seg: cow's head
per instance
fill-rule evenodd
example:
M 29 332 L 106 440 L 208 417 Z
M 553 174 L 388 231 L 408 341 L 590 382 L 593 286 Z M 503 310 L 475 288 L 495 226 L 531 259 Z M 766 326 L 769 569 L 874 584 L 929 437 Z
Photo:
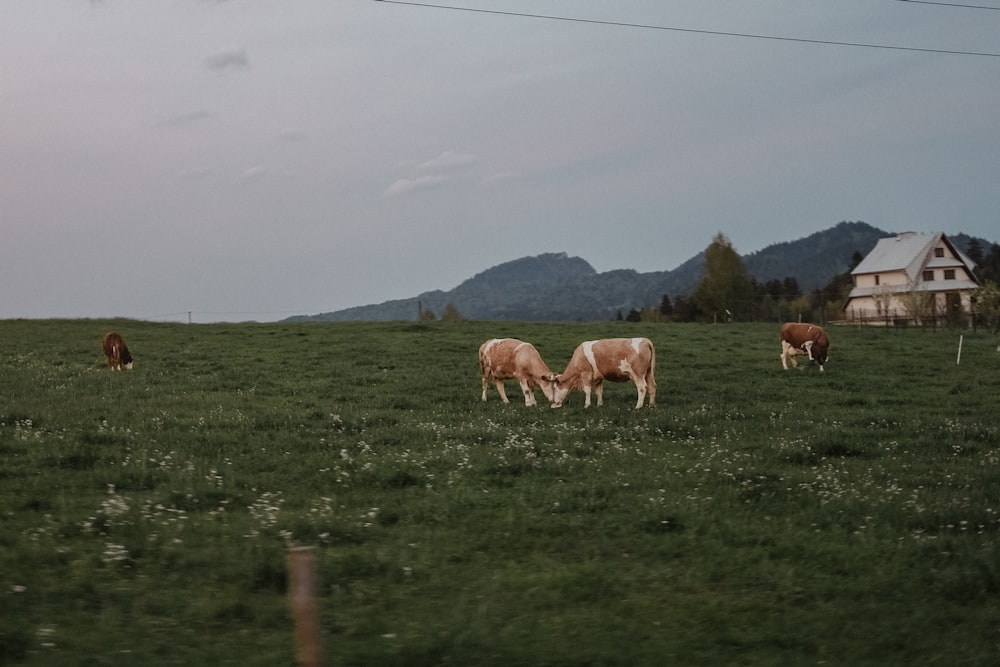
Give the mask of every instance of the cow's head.
M 554 398 L 557 385 L 556 380 L 551 378 L 556 377 L 552 374 L 549 374 L 540 378 L 538 384 L 546 398 L 550 403 L 554 402 Z
M 559 375 L 555 374 L 548 374 L 541 379 L 550 385 L 552 391 L 551 396 L 547 393 L 546 396 L 550 401 L 550 408 L 560 408 L 573 386 L 568 383 L 562 383 Z
M 810 358 L 819 364 L 820 368 L 824 366 L 828 359 L 829 341 L 825 335 L 821 335 L 810 348 Z

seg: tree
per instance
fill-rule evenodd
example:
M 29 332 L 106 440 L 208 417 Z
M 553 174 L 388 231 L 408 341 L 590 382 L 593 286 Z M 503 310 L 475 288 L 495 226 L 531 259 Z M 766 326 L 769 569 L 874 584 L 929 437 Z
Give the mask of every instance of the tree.
M 789 276 L 782 281 L 782 296 L 786 299 L 794 299 L 799 297 L 802 293 L 796 278 Z
M 983 259 L 982 264 L 977 272 L 979 279 L 984 283 L 989 281 L 1000 284 L 1000 245 L 994 243 L 987 254 Z
M 902 307 L 908 318 L 917 326 L 921 326 L 936 315 L 933 309 L 934 302 L 933 298 L 929 299 L 927 295 L 915 289 L 915 282 L 909 281 L 902 289 L 895 292 L 894 296 L 896 300 Z
M 843 315 L 843 308 L 853 287 L 853 278 L 851 273 L 863 259 L 863 255 L 859 251 L 855 251 L 848 269 L 844 272 L 836 275 L 823 287 L 812 291 L 810 298 L 810 304 L 809 309 L 815 314 L 810 317 L 824 323 L 830 320 L 840 319 Z M 879 296 L 875 299 L 879 303 Z
M 753 302 L 754 292 L 754 284 L 745 267 L 741 258 L 727 238 L 720 232 L 705 251 L 705 269 L 704 276 L 694 295 L 694 301 L 701 312 L 718 320 L 728 320 L 741 317 L 745 319 Z
M 974 262 L 978 265 L 982 265 L 984 258 L 984 252 L 981 244 L 977 238 L 973 237 L 970 240 L 966 250 L 966 255 Z
M 441 317 L 441 321 L 459 321 L 465 319 L 454 304 L 449 302 L 445 307 Z
M 693 298 L 683 295 L 678 295 L 675 299 L 673 314 L 674 321 L 681 322 L 692 322 L 696 320 L 698 316 L 698 308 Z
M 993 333 L 1000 331 L 1000 287 L 992 281 L 985 281 L 982 286 L 974 291 L 972 295 L 974 311 L 974 316 L 984 322 Z
M 662 298 L 661 303 L 659 309 L 660 314 L 664 316 L 670 316 L 673 312 L 673 307 L 670 299 L 668 294 L 664 294 Z

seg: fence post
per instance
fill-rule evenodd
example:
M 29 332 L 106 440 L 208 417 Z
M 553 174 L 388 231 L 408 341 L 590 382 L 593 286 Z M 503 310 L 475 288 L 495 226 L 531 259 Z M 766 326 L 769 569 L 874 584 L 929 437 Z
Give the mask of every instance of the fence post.
M 295 625 L 296 654 L 298 663 L 304 667 L 319 667 L 321 663 L 321 655 L 319 639 L 317 611 L 315 599 L 314 547 L 293 547 L 288 550 L 289 588 L 289 601 L 292 608 Z

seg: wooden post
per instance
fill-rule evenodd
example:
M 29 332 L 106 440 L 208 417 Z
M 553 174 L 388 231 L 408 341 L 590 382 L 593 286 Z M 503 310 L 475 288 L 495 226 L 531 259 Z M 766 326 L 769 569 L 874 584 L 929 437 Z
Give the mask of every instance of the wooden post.
M 964 338 L 964 334 L 960 336 L 956 361 L 956 365 L 960 365 L 961 354 L 962 350 L 962 345 Z
M 321 653 L 319 639 L 317 611 L 315 599 L 314 547 L 292 547 L 288 552 L 289 586 L 289 601 L 292 608 L 295 625 L 296 654 L 298 663 L 304 667 L 319 667 L 321 663 Z

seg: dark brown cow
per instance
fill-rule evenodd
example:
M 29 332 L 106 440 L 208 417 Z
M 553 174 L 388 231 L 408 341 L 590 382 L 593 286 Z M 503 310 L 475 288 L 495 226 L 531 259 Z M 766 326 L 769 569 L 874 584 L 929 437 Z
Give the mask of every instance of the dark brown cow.
M 634 382 L 638 391 L 637 409 L 641 408 L 648 391 L 650 408 L 655 405 L 656 384 L 654 375 L 655 369 L 655 348 L 648 338 L 638 337 L 594 340 L 581 343 L 575 350 L 569 363 L 563 373 L 549 378 L 556 382 L 555 395 L 551 407 L 561 407 L 566 397 L 572 389 L 579 388 L 585 393 L 585 407 L 591 407 L 591 389 L 596 391 L 598 407 L 603 404 L 603 381 L 622 382 Z
M 504 390 L 504 380 L 514 379 L 518 381 L 525 399 L 525 406 L 533 406 L 537 404 L 534 391 L 535 385 L 540 386 L 544 394 L 549 401 L 553 400 L 554 383 L 544 377 L 551 375 L 551 371 L 532 344 L 514 338 L 490 339 L 482 344 L 479 350 L 479 362 L 482 379 L 482 400 L 486 402 L 489 383 L 494 382 L 503 403 L 509 402 Z
M 820 371 L 824 371 L 824 365 L 828 359 L 829 340 L 823 329 L 819 326 L 807 323 L 786 322 L 780 329 L 781 349 L 781 359 L 784 370 L 788 369 L 788 363 L 790 359 L 793 368 L 797 366 L 796 354 L 806 354 L 809 359 L 818 363 Z
M 133 369 L 133 358 L 121 336 L 118 333 L 112 332 L 105 335 L 103 342 L 103 352 L 107 356 L 109 368 L 113 370 Z

